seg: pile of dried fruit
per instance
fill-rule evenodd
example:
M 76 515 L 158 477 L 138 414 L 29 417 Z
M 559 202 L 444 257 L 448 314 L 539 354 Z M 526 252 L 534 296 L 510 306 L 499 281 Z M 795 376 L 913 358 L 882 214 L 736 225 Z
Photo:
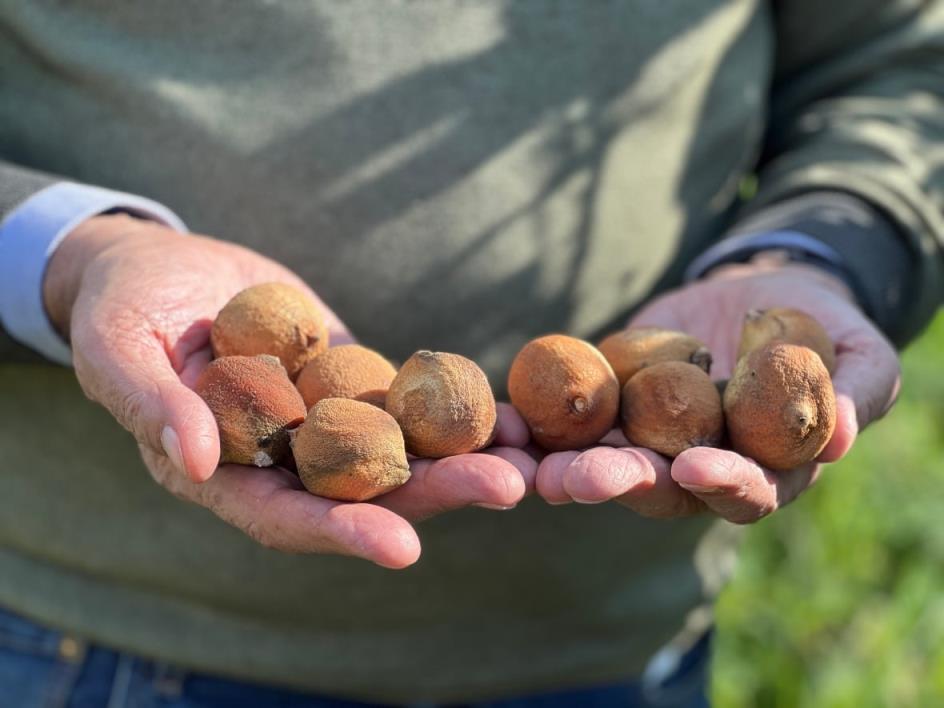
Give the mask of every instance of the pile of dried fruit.
M 726 429 L 731 448 L 774 470 L 788 470 L 816 459 L 835 429 L 836 407 L 830 374 L 835 365 L 835 350 L 829 337 L 817 320 L 795 309 L 775 309 L 747 313 L 740 343 L 738 363 L 729 382 L 714 383 L 709 376 L 712 358 L 705 344 L 685 333 L 646 327 L 626 330 L 606 337 L 597 349 L 583 341 L 555 334 L 528 342 L 513 361 L 507 382 L 512 403 L 528 423 L 535 441 L 548 450 L 575 449 L 593 444 L 618 423 L 629 442 L 673 458 L 690 447 L 722 445 Z
M 395 489 L 410 479 L 407 453 L 424 457 L 443 457 L 485 448 L 495 436 L 497 417 L 495 400 L 484 372 L 471 361 L 459 355 L 421 351 L 413 355 L 399 371 L 379 353 L 355 344 L 329 348 L 329 333 L 317 306 L 305 293 L 284 284 L 270 283 L 247 288 L 230 300 L 217 316 L 210 333 L 214 359 L 194 386 L 214 414 L 220 431 L 221 462 L 295 468 L 304 486 L 315 495 L 345 501 L 363 501 Z
M 410 478 L 408 455 L 437 458 L 480 450 L 492 443 L 497 425 L 496 401 L 485 374 L 474 362 L 456 354 L 418 351 L 398 370 L 379 353 L 355 344 L 329 348 L 329 334 L 322 313 L 305 293 L 283 284 L 271 283 L 251 287 L 236 295 L 220 312 L 210 332 L 214 358 L 195 386 L 216 417 L 220 432 L 221 462 L 293 468 L 311 493 L 342 501 L 364 501 L 397 488 Z M 836 406 L 830 375 L 835 365 L 835 351 L 827 334 L 814 319 L 796 310 L 777 309 L 747 314 L 736 369 L 723 390 L 708 377 L 712 358 L 705 344 L 685 333 L 649 328 L 630 329 L 605 338 L 598 349 L 585 341 L 562 335 L 543 336 L 526 344 L 511 364 L 507 385 L 512 403 L 524 418 L 536 443 L 549 451 L 577 449 L 595 444 L 619 423 L 628 441 L 672 457 L 693 446 L 721 446 L 726 433 L 732 448 L 775 470 L 787 470 L 815 459 L 835 428 Z

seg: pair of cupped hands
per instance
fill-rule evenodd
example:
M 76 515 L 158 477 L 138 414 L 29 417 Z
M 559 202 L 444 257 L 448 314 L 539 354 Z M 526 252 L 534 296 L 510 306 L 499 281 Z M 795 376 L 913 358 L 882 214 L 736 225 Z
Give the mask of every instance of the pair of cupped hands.
M 835 433 L 816 463 L 777 474 L 732 451 L 693 447 L 671 461 L 649 450 L 631 446 L 617 429 L 589 449 L 545 454 L 530 445 L 527 425 L 509 404 L 499 403 L 498 431 L 492 448 L 437 460 L 411 460 L 412 478 L 403 487 L 367 503 L 342 503 L 310 495 L 293 474 L 283 469 L 217 465 L 220 451 L 217 425 L 209 409 L 191 387 L 211 358 L 209 330 L 216 313 L 238 291 L 261 282 L 282 281 L 307 291 L 328 316 L 332 345 L 354 341 L 346 327 L 302 280 L 282 266 L 246 248 L 199 235 L 177 233 L 158 224 L 123 215 L 105 215 L 85 221 L 68 236 L 51 260 L 44 283 L 44 300 L 53 324 L 71 341 L 76 375 L 85 395 L 104 406 L 137 439 L 143 459 L 155 480 L 176 496 L 204 506 L 263 545 L 286 552 L 340 554 L 360 557 L 389 568 L 408 567 L 420 557 L 420 541 L 412 524 L 448 511 L 473 506 L 507 511 L 531 493 L 551 504 L 596 504 L 612 500 L 643 516 L 668 519 L 709 512 L 735 523 L 755 522 L 791 501 L 815 481 L 821 465 L 844 457 L 862 428 L 885 413 L 894 401 L 900 381 L 896 351 L 859 310 L 843 282 L 810 266 L 758 264 L 727 267 L 649 302 L 629 323 L 685 331 L 706 342 L 713 355 L 712 377 L 726 379 L 733 369 L 744 314 L 750 309 L 783 306 L 799 308 L 817 318 L 836 343 L 837 365 L 833 378 L 839 412 Z

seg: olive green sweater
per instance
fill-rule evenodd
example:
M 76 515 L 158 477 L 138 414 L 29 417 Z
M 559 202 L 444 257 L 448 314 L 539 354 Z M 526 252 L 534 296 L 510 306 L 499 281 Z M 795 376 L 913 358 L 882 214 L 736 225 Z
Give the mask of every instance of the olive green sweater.
M 922 327 L 939 300 L 944 189 L 944 2 L 799 0 L 527 1 L 390 0 L 140 2 L 34 0 L 0 7 L 0 215 L 57 178 L 65 178 L 142 194 L 174 208 L 192 228 L 253 247 L 299 272 L 365 342 L 398 359 L 421 347 L 460 352 L 483 364 L 499 391 L 512 353 L 531 336 L 555 330 L 590 337 L 621 322 L 641 300 L 676 283 L 688 261 L 737 225 L 738 185 L 749 172 L 760 174 L 754 210 L 812 190 L 844 191 L 870 204 L 890 230 L 851 229 L 833 243 L 882 302 L 875 317 L 899 343 Z M 0 335 L 0 604 L 94 640 L 207 671 L 340 695 L 389 701 L 465 699 L 571 686 L 637 675 L 653 652 L 682 629 L 687 614 L 710 600 L 730 567 L 729 526 L 705 535 L 710 520 L 648 521 L 616 505 L 554 508 L 532 499 L 507 514 L 467 509 L 420 525 L 425 552 L 416 567 L 393 573 L 348 558 L 287 556 L 259 547 L 199 507 L 183 504 L 153 484 L 136 455 L 134 440 L 82 396 L 71 371 L 49 365 Z M 804 229 L 829 241 L 828 223 Z

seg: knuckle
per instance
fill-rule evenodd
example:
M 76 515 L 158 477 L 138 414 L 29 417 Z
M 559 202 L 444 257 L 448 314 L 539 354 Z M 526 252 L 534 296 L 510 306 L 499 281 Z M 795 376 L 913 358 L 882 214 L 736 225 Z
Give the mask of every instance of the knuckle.
M 275 543 L 272 535 L 266 526 L 253 519 L 246 524 L 244 531 L 253 541 L 262 546 L 271 549 L 275 549 Z
M 139 390 L 133 390 L 118 395 L 111 409 L 117 420 L 136 437 L 139 443 L 146 443 L 146 435 L 141 426 L 141 418 L 148 396 L 147 392 Z

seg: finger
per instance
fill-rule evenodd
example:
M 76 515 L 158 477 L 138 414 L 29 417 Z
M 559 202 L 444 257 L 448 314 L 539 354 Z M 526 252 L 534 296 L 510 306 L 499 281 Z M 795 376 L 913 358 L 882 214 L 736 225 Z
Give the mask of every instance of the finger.
M 200 375 L 213 358 L 210 338 L 213 321 L 209 319 L 201 319 L 191 324 L 169 347 L 164 347 L 171 365 L 183 384 L 189 388 L 193 389 Z
M 836 427 L 832 437 L 817 459 L 822 462 L 833 462 L 843 458 L 851 448 L 860 429 L 881 417 L 889 410 L 897 397 L 900 386 L 900 368 L 897 355 L 891 345 L 878 333 L 870 329 L 864 329 L 851 335 L 846 335 L 837 347 L 837 366 L 832 378 L 836 397 L 837 413 Z
M 420 554 L 419 539 L 410 524 L 392 512 L 371 504 L 346 504 L 317 497 L 306 492 L 294 475 L 278 468 L 253 468 L 235 465 L 223 465 L 208 482 L 197 484 L 167 470 L 168 460 L 142 447 L 142 455 L 156 477 L 178 496 L 202 505 L 264 546 L 287 553 L 335 554 L 360 557 L 387 568 L 403 568 L 415 562 Z
M 813 463 L 785 472 L 773 472 L 763 468 L 753 461 L 730 451 L 698 446 L 682 452 L 672 463 L 671 476 L 681 486 L 703 501 L 708 508 L 729 521 L 740 524 L 756 522 L 794 499 L 815 481 L 820 466 Z
M 858 434 L 858 428 L 857 415 L 854 402 L 848 395 L 840 394 L 836 396 L 836 425 L 833 435 L 817 458 L 819 462 L 827 463 L 834 462 L 844 457 L 851 448 Z
M 202 498 L 212 500 L 210 508 L 222 518 L 240 528 L 262 545 L 285 552 L 296 553 L 328 553 L 360 557 L 389 568 L 403 568 L 415 562 L 421 553 L 419 539 L 410 524 L 392 512 L 372 504 L 347 504 L 317 497 L 295 487 L 291 473 L 277 469 L 260 470 L 242 466 L 228 465 L 204 485 L 208 489 L 202 490 Z
M 643 448 L 628 447 L 620 448 L 598 447 L 582 453 L 573 460 L 564 473 L 563 484 L 565 491 L 576 501 L 582 503 L 599 503 L 614 499 L 638 513 L 651 518 L 672 518 L 688 516 L 703 510 L 704 506 L 688 492 L 677 485 L 671 478 L 669 460 L 654 452 Z
M 670 461 L 658 453 L 642 448 L 636 448 L 635 452 L 645 458 L 649 463 L 649 468 L 642 467 L 640 471 L 645 473 L 631 489 L 617 499 L 619 503 L 648 518 L 669 519 L 687 517 L 705 512 L 706 506 L 700 499 L 681 487 L 672 479 Z
M 611 500 L 626 493 L 647 476 L 642 467 L 651 467 L 647 460 L 630 448 L 624 450 L 607 447 L 596 447 L 583 452 L 573 459 L 564 471 L 562 482 L 564 490 L 570 498 L 579 503 L 596 504 Z
M 521 476 L 524 486 L 524 492 L 523 497 L 533 493 L 535 489 L 535 483 L 540 457 L 535 455 L 531 449 L 516 447 L 498 446 L 483 450 L 482 453 L 496 456 L 512 464 Z
M 183 365 L 178 374 L 181 382 L 187 387 L 191 389 L 195 387 L 197 380 L 213 359 L 211 349 L 205 348 L 190 355 Z
M 423 520 L 444 512 L 473 505 L 496 509 L 510 509 L 522 499 L 526 490 L 526 484 L 520 467 L 527 468 L 529 464 L 537 465 L 523 452 L 514 448 L 496 448 L 489 453 L 470 453 L 436 460 L 424 459 L 411 461 L 411 478 L 406 484 L 390 493 L 376 499 L 375 503 L 413 521 Z
M 199 396 L 183 384 L 172 366 L 163 343 L 153 333 L 142 331 L 135 324 L 122 328 L 116 320 L 102 326 L 90 325 L 73 331 L 73 345 L 76 374 L 86 394 L 93 400 L 103 405 L 141 444 L 168 457 L 177 469 L 196 481 L 204 481 L 213 474 L 219 459 L 220 451 L 217 424 L 209 409 Z
M 211 355 L 211 333 L 213 320 L 205 318 L 192 323 L 166 350 L 167 355 L 174 370 L 180 374 L 188 365 L 195 356 Z
M 495 445 L 522 448 L 529 442 L 530 434 L 527 424 L 518 412 L 511 404 L 501 402 L 497 403 L 497 430 L 494 442 Z
M 571 462 L 581 454 L 577 451 L 565 451 L 548 454 L 539 464 L 535 482 L 536 491 L 548 504 L 557 505 L 571 503 L 573 500 L 564 488 L 563 479 L 565 473 Z
M 877 332 L 870 328 L 846 336 L 837 346 L 837 364 L 832 379 L 837 399 L 848 398 L 855 410 L 857 431 L 885 415 L 897 398 L 900 386 L 900 364 L 894 348 Z

